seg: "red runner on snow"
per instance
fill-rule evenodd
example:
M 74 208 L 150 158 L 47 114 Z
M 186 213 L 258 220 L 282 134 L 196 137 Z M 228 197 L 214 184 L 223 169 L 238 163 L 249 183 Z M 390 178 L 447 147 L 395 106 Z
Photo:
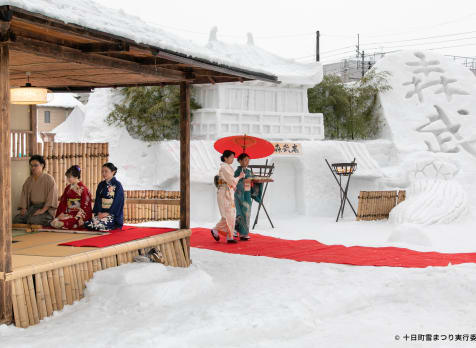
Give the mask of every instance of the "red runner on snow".
M 217 243 L 212 237 L 209 229 L 201 228 L 192 228 L 191 247 L 213 250 L 228 253 L 255 256 L 262 256 L 283 259 L 321 263 L 319 262 L 365 266 L 379 266 L 421 268 L 431 266 L 445 266 L 449 264 L 476 263 L 476 253 L 453 253 L 423 252 L 397 247 L 374 247 L 356 246 L 348 247 L 341 245 L 326 245 L 314 240 L 288 240 L 256 234 L 250 234 L 252 240 L 245 242 L 239 242 L 235 244 L 226 244 L 223 237 Z M 106 247 L 177 230 L 173 228 L 142 227 L 130 226 L 124 226 L 122 230 L 111 231 L 109 235 L 98 236 L 81 240 L 59 244 L 62 245 L 80 247 Z
M 455 253 L 421 252 L 404 248 L 392 247 L 374 247 L 356 246 L 348 247 L 341 245 L 326 245 L 314 240 L 288 240 L 256 234 L 250 234 L 252 240 L 235 244 L 227 244 L 222 236 L 220 242 L 216 242 L 212 237 L 209 229 L 199 228 L 194 228 L 191 239 L 191 247 L 213 250 L 227 253 L 256 256 L 264 256 L 276 258 L 321 263 L 319 262 L 365 266 L 379 266 L 421 268 L 432 266 L 445 266 L 449 264 L 476 263 L 476 253 Z
M 63 246 L 86 247 L 96 247 L 100 248 L 123 243 L 156 235 L 169 232 L 176 230 L 176 228 L 168 228 L 146 227 L 124 226 L 122 230 L 113 230 L 107 235 L 98 236 L 76 241 L 58 244 Z

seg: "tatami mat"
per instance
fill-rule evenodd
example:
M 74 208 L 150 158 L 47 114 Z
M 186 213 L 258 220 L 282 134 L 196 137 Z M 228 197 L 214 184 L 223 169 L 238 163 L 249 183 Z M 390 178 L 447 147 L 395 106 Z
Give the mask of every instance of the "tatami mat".
M 49 256 L 57 257 L 74 255 L 82 253 L 93 250 L 97 250 L 99 248 L 82 247 L 60 246 L 53 244 L 45 244 L 47 245 L 36 246 L 28 248 L 18 250 L 14 250 L 14 254 L 19 255 Z
M 61 257 L 74 255 L 97 249 L 97 248 L 74 247 L 68 246 L 58 246 L 58 244 L 68 242 L 75 241 L 91 237 L 91 234 L 68 233 L 46 232 L 38 232 L 36 233 L 29 233 L 14 237 L 13 240 L 17 242 L 12 244 L 13 262 L 13 268 L 18 267 L 46 262 L 57 259 Z
M 92 237 L 88 234 L 61 233 L 51 232 L 39 232 L 37 233 L 29 233 L 24 235 L 13 237 L 13 241 L 18 241 L 12 244 L 12 249 L 15 254 L 19 250 L 32 247 L 51 244 L 56 245 L 61 243 L 79 240 Z

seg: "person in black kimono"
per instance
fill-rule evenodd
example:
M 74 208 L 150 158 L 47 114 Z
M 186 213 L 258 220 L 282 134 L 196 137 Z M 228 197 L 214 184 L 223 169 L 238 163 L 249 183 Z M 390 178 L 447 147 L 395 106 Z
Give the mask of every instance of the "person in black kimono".
M 121 229 L 123 225 L 124 193 L 122 185 L 115 177 L 118 169 L 111 163 L 105 163 L 102 168 L 102 175 L 104 180 L 99 183 L 96 191 L 96 195 L 93 210 L 93 216 L 91 220 L 85 222 L 84 226 L 90 230 L 103 231 L 107 231 L 115 229 Z

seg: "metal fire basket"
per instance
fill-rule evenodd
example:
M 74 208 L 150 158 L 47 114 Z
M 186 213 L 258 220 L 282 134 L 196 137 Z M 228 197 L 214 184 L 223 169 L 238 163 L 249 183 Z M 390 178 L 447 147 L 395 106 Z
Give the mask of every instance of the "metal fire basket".
M 357 164 L 354 157 L 353 162 L 347 163 L 334 163 L 330 165 L 326 158 L 325 160 L 339 187 L 340 201 L 340 205 L 336 220 L 338 223 L 339 217 L 343 219 L 344 210 L 346 202 L 347 202 L 357 217 L 357 213 L 347 197 L 350 180 L 351 177 L 357 168 Z M 343 189 L 342 182 L 342 177 L 347 177 L 347 181 Z

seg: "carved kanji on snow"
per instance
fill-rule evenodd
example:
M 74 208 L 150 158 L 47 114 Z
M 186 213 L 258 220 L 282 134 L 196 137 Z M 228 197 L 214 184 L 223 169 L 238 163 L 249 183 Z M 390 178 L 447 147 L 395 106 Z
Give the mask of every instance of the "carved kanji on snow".
M 440 75 L 438 79 L 436 79 L 424 82 L 422 77 L 415 76 L 416 74 L 423 73 L 426 78 L 431 72 L 444 73 L 443 69 L 436 66 L 440 64 L 438 60 L 427 60 L 424 54 L 420 52 L 417 52 L 413 54 L 421 60 L 414 62 L 407 62 L 407 66 L 413 66 L 418 67 L 412 71 L 414 75 L 411 81 L 405 82 L 402 84 L 405 86 L 413 86 L 413 89 L 407 92 L 405 96 L 407 99 L 411 98 L 416 94 L 421 104 L 424 100 L 423 90 L 436 85 L 441 85 L 441 88 L 437 89 L 433 94 L 444 94 L 449 102 L 451 101 L 453 95 L 469 95 L 469 93 L 465 91 L 448 85 L 457 82 L 457 80 L 445 77 L 444 75 Z
M 466 137 L 461 134 L 461 124 L 457 122 L 452 121 L 452 119 L 457 119 L 458 117 L 462 117 L 460 113 L 454 115 L 450 118 L 445 110 L 441 107 L 437 105 L 433 105 L 438 113 L 428 116 L 428 122 L 416 129 L 419 132 L 426 133 L 430 133 L 434 135 L 437 143 L 436 145 L 429 142 L 425 141 L 430 151 L 434 152 L 455 153 L 460 151 L 461 147 L 470 154 L 476 157 L 476 137 Z
M 463 95 L 469 95 L 469 93 L 465 91 L 449 86 L 450 83 L 453 83 L 458 81 L 455 79 L 449 79 L 444 76 L 440 76 L 440 82 L 442 86 L 441 88 L 435 91 L 435 94 L 439 94 L 444 93 L 446 96 L 448 101 L 451 101 L 452 97 L 452 95 L 456 94 Z
M 422 73 L 426 76 L 427 76 L 432 72 L 437 72 L 442 73 L 445 71 L 441 68 L 435 66 L 440 64 L 441 63 L 437 60 L 431 60 L 427 61 L 425 56 L 426 55 L 420 52 L 413 53 L 418 59 L 419 57 L 419 61 L 415 62 L 409 62 L 405 63 L 409 66 L 413 66 L 418 68 L 414 70 L 413 71 L 414 74 Z

